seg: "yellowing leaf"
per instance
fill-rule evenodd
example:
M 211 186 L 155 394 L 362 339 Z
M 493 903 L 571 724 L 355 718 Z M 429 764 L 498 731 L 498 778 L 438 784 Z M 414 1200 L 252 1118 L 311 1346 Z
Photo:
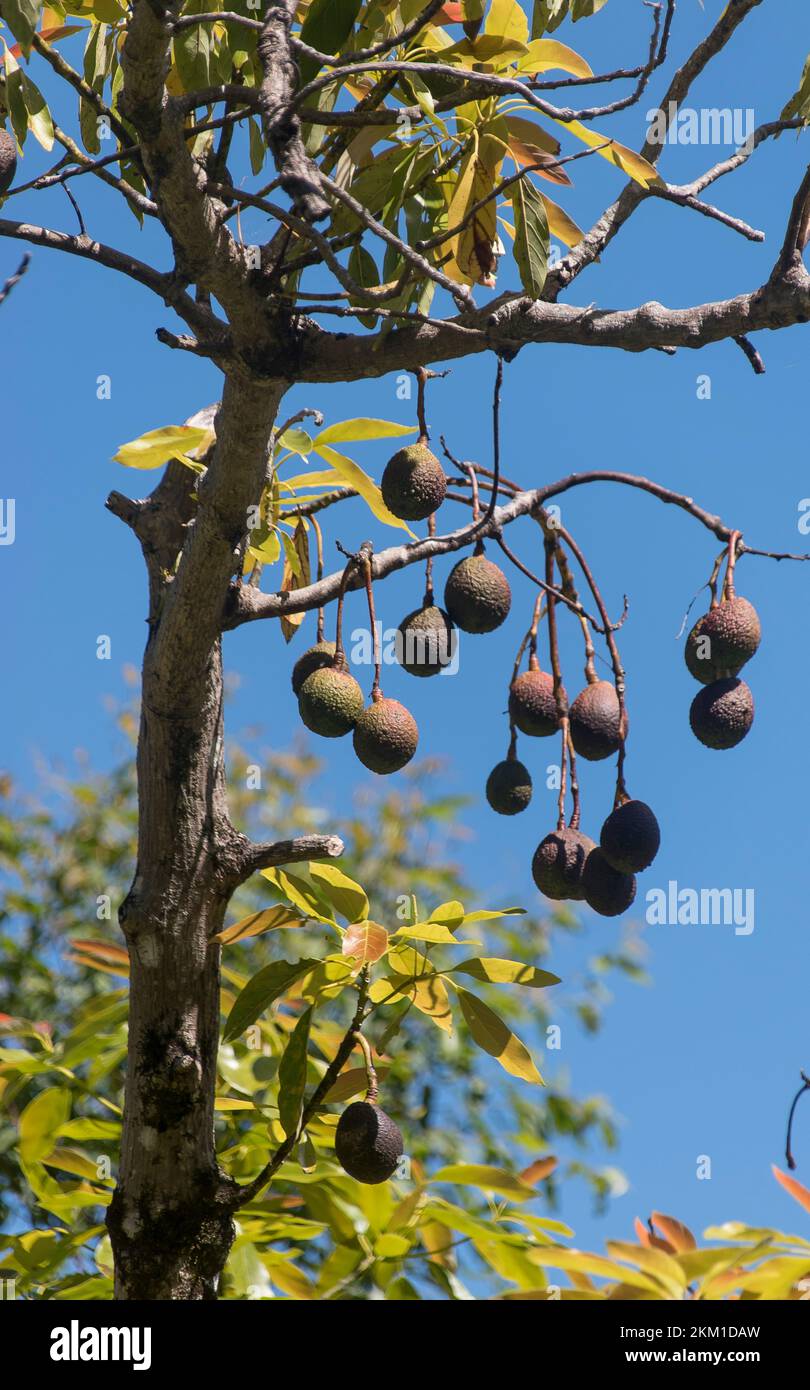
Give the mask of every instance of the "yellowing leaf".
M 226 944 L 260 935 L 266 932 L 283 928 L 297 928 L 303 925 L 306 918 L 283 905 L 279 904 L 269 909 L 253 913 L 232 924 L 211 938 Z
M 475 995 L 457 987 L 463 1014 L 474 1040 L 482 1049 L 495 1058 L 508 1073 L 533 1084 L 545 1084 L 527 1048 L 500 1017 Z
M 388 934 L 385 928 L 376 923 L 367 920 L 352 924 L 343 938 L 342 950 L 344 955 L 353 958 L 364 966 L 378 960 L 384 955 L 388 945 Z
M 431 944 L 466 945 L 470 943 L 459 940 L 446 925 L 434 923 L 426 923 L 411 927 L 401 928 L 395 934 L 397 940 L 414 940 L 426 942 Z
M 805 1210 L 810 1211 L 810 1190 L 798 1181 L 782 1171 L 772 1164 L 772 1171 L 776 1179 L 780 1184 Z
M 520 1173 L 520 1180 L 530 1186 L 534 1186 L 549 1176 L 557 1168 L 558 1160 L 553 1156 L 549 1156 L 536 1161 Z
M 518 71 L 537 73 L 553 69 L 562 70 L 580 78 L 592 75 L 592 69 L 586 60 L 565 44 L 549 39 L 534 39 L 528 46 L 526 54 L 518 62 Z
M 562 126 L 591 148 L 597 149 L 599 154 L 618 168 L 629 177 L 645 188 L 663 183 L 661 176 L 651 163 L 634 151 L 614 140 L 577 121 L 565 122 L 558 120 L 556 123 Z
M 524 44 L 528 42 L 529 34 L 528 18 L 518 0 L 493 0 L 489 10 L 484 28 L 485 34 L 501 36 L 512 39 Z
M 401 436 L 415 432 L 416 427 L 374 418 L 360 417 L 343 421 L 326 427 L 316 436 L 315 443 L 326 444 L 365 441 Z
M 368 1076 L 365 1066 L 352 1068 L 343 1071 L 325 1097 L 324 1103 L 331 1104 L 344 1102 L 351 1099 L 355 1096 L 366 1092 L 368 1088 Z M 375 1066 L 379 1082 L 383 1081 L 389 1070 L 388 1066 Z
M 545 206 L 550 236 L 558 238 L 565 246 L 572 247 L 578 245 L 585 233 L 564 210 L 543 192 L 540 196 Z
M 520 962 L 496 958 L 473 958 L 451 968 L 454 973 L 465 973 L 483 982 L 509 984 L 518 984 L 532 988 L 544 988 L 561 982 L 558 976 Z
M 686 1225 L 677 1219 L 658 1212 L 653 1212 L 651 1218 L 654 1226 L 658 1228 L 678 1253 L 684 1253 L 694 1251 L 697 1245 L 695 1237 Z
M 503 1169 L 493 1166 L 474 1164 L 452 1164 L 442 1168 L 430 1178 L 431 1183 L 449 1183 L 462 1186 L 475 1186 L 484 1191 L 494 1192 L 516 1201 L 528 1201 L 536 1195 L 530 1186 L 522 1181 L 521 1178 Z
M 213 440 L 213 433 L 207 429 L 189 426 L 168 426 L 148 432 L 135 440 L 120 446 L 113 460 L 126 466 L 145 470 L 159 467 L 180 453 L 188 453 Z
M 427 957 L 413 947 L 402 945 L 390 951 L 389 962 L 394 973 L 385 981 L 399 996 L 409 999 L 417 1009 L 428 1017 L 440 1028 L 448 1033 L 453 1032 L 452 1012 L 446 986 Z
M 316 441 L 314 449 L 340 476 L 342 481 L 355 489 L 367 504 L 372 512 L 379 520 L 392 527 L 406 530 L 408 534 L 414 535 L 407 524 L 398 518 L 385 506 L 380 489 L 373 481 L 356 463 L 327 445 Z

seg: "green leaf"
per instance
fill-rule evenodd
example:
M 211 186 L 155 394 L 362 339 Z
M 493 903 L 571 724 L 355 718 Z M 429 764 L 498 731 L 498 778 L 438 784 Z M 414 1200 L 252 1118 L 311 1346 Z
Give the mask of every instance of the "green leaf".
M 507 1197 L 514 1201 L 528 1201 L 537 1195 L 530 1186 L 522 1182 L 519 1177 L 495 1166 L 472 1164 L 453 1164 L 442 1168 L 430 1178 L 431 1183 L 450 1183 L 463 1186 L 472 1186 Z
M 292 426 L 280 436 L 277 442 L 279 446 L 303 457 L 307 457 L 312 450 L 313 440 L 311 436 L 306 430 Z
M 311 1006 L 299 1019 L 286 1047 L 279 1066 L 279 1096 L 278 1101 L 280 1122 L 286 1136 L 290 1138 L 297 1134 L 300 1126 L 306 1082 L 308 1045 L 313 1010 Z
M 41 11 L 43 7 L 43 0 L 3 0 L 3 18 L 8 24 L 15 38 L 19 41 L 26 56 L 30 52 L 33 36 L 37 28 Z
M 50 111 L 40 90 L 24 71 L 20 70 L 21 88 L 28 118 L 28 125 L 33 135 L 44 150 L 51 151 L 54 141 L 54 127 Z
M 534 301 L 540 298 L 546 278 L 549 246 L 548 224 L 543 199 L 527 177 L 523 177 L 511 186 L 510 193 L 515 222 L 514 256 L 520 273 L 522 287 Z
M 120 446 L 113 460 L 126 466 L 145 470 L 159 467 L 181 453 L 188 453 L 212 442 L 213 434 L 209 429 L 190 426 L 169 426 L 147 432 L 137 439 Z
M 206 24 L 188 25 L 177 33 L 173 42 L 174 58 L 176 67 L 186 91 L 192 91 L 204 88 L 211 84 L 210 70 L 212 39 L 212 29 Z M 199 14 L 207 12 L 208 0 L 189 0 L 184 7 L 185 14 Z
M 316 436 L 315 443 L 327 444 L 375 440 L 384 438 L 401 436 L 415 432 L 416 427 L 374 418 L 360 417 L 343 421 L 326 427 Z
M 533 1084 L 545 1084 L 527 1048 L 500 1017 L 476 996 L 457 986 L 461 1008 L 473 1039 L 482 1049 L 495 1058 L 508 1073 Z
M 348 265 L 348 272 L 355 283 L 366 289 L 373 289 L 380 285 L 380 275 L 374 258 L 362 244 L 358 243 L 351 249 Z M 372 311 L 358 316 L 358 320 L 362 326 L 369 329 L 374 328 L 377 322 L 377 315 Z M 364 304 L 362 300 L 352 297 L 349 302 L 354 307 Z
M 339 52 L 352 32 L 355 22 L 363 4 L 363 0 L 312 0 L 300 32 L 301 41 L 318 50 L 333 55 Z M 299 61 L 301 85 L 309 83 L 321 67 L 318 61 L 305 55 Z
M 397 940 L 417 940 L 439 945 L 468 945 L 472 943 L 459 940 L 447 926 L 439 923 L 427 923 L 411 927 L 400 928 L 395 934 Z
M 351 923 L 363 921 L 368 918 L 369 908 L 368 898 L 362 887 L 335 866 L 312 861 L 308 866 L 310 876 L 336 911 Z
M 482 957 L 469 960 L 452 967 L 450 973 L 463 973 L 483 982 L 503 984 L 518 984 L 532 988 L 544 988 L 561 982 L 559 977 L 551 973 L 520 962 L 496 958 L 486 958 Z
M 381 521 L 390 526 L 405 530 L 414 535 L 406 523 L 398 518 L 385 506 L 380 489 L 366 473 L 355 463 L 326 444 L 322 444 L 316 439 L 314 449 L 340 476 L 343 482 L 354 488 L 367 504 L 374 515 Z
M 25 1108 L 19 1118 L 19 1149 L 22 1160 L 26 1163 L 34 1163 L 51 1152 L 55 1135 L 68 1120 L 71 1104 L 69 1091 L 64 1088 L 52 1087 L 41 1092 Z
M 263 167 L 267 152 L 262 133 L 259 124 L 251 117 L 248 121 L 249 143 L 249 151 L 252 174 L 256 176 L 260 173 Z
M 229 1042 L 240 1036 L 289 986 L 319 964 L 317 960 L 303 959 L 294 963 L 282 960 L 272 962 L 251 978 L 237 997 L 228 1017 L 223 1034 L 223 1042 Z
M 450 930 L 462 924 L 465 917 L 463 905 L 455 899 L 442 904 L 431 913 L 429 920 L 431 924 L 445 924 Z
M 277 888 L 291 904 L 303 912 L 306 917 L 336 926 L 333 918 L 328 912 L 328 905 L 314 885 L 298 875 L 292 874 L 277 868 L 261 870 L 261 875 Z
M 525 915 L 526 909 L 519 907 L 507 907 L 509 908 L 494 910 L 478 910 L 464 914 L 463 921 L 465 925 L 470 923 L 498 919 L 503 916 L 520 915 Z M 435 914 L 432 914 L 431 920 L 435 920 Z
M 259 543 L 248 545 L 247 554 L 258 563 L 270 565 L 277 563 L 281 553 L 281 543 L 278 533 L 272 529 Z

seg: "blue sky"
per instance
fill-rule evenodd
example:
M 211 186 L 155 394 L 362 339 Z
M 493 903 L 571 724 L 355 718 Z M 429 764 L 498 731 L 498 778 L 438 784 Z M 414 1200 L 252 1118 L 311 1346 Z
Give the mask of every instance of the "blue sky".
M 755 930 L 747 938 L 724 926 L 645 928 L 652 988 L 621 984 L 598 1042 L 565 1030 L 562 1058 L 579 1093 L 606 1093 L 623 1119 L 620 1160 L 631 1188 L 597 1221 L 581 1184 L 563 1191 L 562 1212 L 584 1245 L 627 1233 L 633 1217 L 658 1207 L 700 1228 L 730 1218 L 799 1229 L 800 1212 L 770 1178 L 769 1163 L 782 1161 L 784 1119 L 800 1066 L 807 1066 L 808 921 L 802 871 L 807 859 L 805 722 L 810 661 L 803 636 L 810 568 L 745 557 L 738 570 L 738 589 L 756 604 L 764 626 L 761 650 L 746 672 L 756 700 L 751 736 L 732 753 L 712 753 L 693 740 L 686 716 L 695 691 L 676 638 L 688 603 L 709 572 L 719 545 L 695 521 L 631 490 L 597 485 L 563 498 L 563 519 L 586 551 L 614 615 L 628 593 L 631 615 L 620 635 L 632 723 L 627 770 L 631 791 L 654 805 L 662 827 L 662 852 L 641 880 L 634 918 L 641 920 L 646 889 L 667 886 L 755 889 Z M 8 670 L 0 694 L 5 766 L 29 783 L 36 751 L 68 762 L 79 747 L 104 764 L 117 754 L 104 697 L 125 695 L 124 667 L 139 664 L 145 633 L 144 575 L 134 541 L 102 505 L 111 487 L 143 493 L 151 480 L 109 462 L 118 445 L 150 428 L 181 421 L 220 394 L 216 371 L 156 344 L 153 330 L 173 318 L 147 291 L 85 263 L 37 250 L 31 272 L 2 310 L 3 494 L 16 500 L 16 542 L 1 551 Z M 780 550 L 810 549 L 799 529 L 800 503 L 809 492 L 805 462 L 807 329 L 757 336 L 768 374 L 757 379 L 733 343 L 670 357 L 548 346 L 526 349 L 505 373 L 503 470 L 529 487 L 592 466 L 644 473 L 719 512 L 755 545 Z M 482 797 L 486 775 L 506 749 L 505 691 L 514 652 L 532 608 L 532 587 L 513 571 L 513 614 L 492 637 L 464 640 L 459 677 L 421 683 L 396 670 L 385 678 L 386 693 L 407 702 L 420 724 L 422 753 L 448 756 L 447 790 L 471 795 L 465 865 L 487 902 L 538 904 L 529 869 L 534 846 L 554 823 L 553 798 L 542 777 L 557 745 L 524 739 L 520 748 L 536 779 L 531 810 L 512 821 L 493 816 Z M 792 134 L 762 146 L 744 170 L 712 188 L 709 199 L 767 232 L 761 246 L 701 217 L 655 200 L 642 207 L 602 260 L 575 283 L 569 302 L 618 307 L 655 299 L 676 307 L 753 289 L 767 278 L 807 156 Z M 756 123 L 775 118 L 797 84 L 808 43 L 800 5 L 763 5 L 691 91 L 692 106 L 754 108 Z M 290 658 L 275 624 L 251 624 L 226 639 L 226 664 L 242 677 L 230 710 L 230 729 L 257 728 L 256 747 L 287 744 L 300 728 L 287 680 Z M 428 421 L 458 455 L 489 463 L 492 359 L 473 359 L 431 389 Z M 599 70 L 640 61 L 647 45 L 648 10 L 615 0 L 595 19 L 558 32 Z M 284 408 L 319 407 L 330 421 L 361 414 L 411 422 L 393 377 L 355 386 L 293 388 Z M 165 266 L 160 238 L 81 179 L 82 203 L 90 232 Z M 587 227 L 621 186 L 615 170 L 597 158 L 573 166 L 576 187 L 559 199 Z M 581 941 L 559 945 L 553 964 L 563 977 L 575 974 L 587 953 L 615 948 L 621 926 L 590 915 Z M 682 61 L 723 8 L 719 0 L 681 0 L 671 45 L 671 61 Z M 333 805 L 368 778 L 345 741 L 332 743 L 321 795 Z M 411 569 L 379 587 L 378 615 L 391 626 L 420 601 L 423 575 Z M 582 766 L 583 825 L 595 836 L 611 802 L 611 767 Z M 61 190 L 8 203 L 5 213 L 72 230 L 75 218 Z M 350 502 L 328 526 L 328 549 L 383 537 L 359 502 Z M 672 182 L 691 178 L 729 151 L 680 145 L 666 150 L 661 169 Z M 638 147 L 647 112 L 664 91 L 660 76 L 640 105 L 611 122 L 609 132 Z M 581 684 L 581 649 L 575 624 L 563 621 L 563 657 L 569 695 Z M 509 541 L 530 566 L 540 564 L 535 527 L 513 527 Z M 388 451 L 384 444 L 347 449 L 379 479 Z M 810 1118 L 798 1112 L 799 1177 L 810 1174 Z M 0 279 L 14 270 L 19 247 L 1 244 Z M 29 142 L 23 174 L 31 178 L 45 161 Z M 364 621 L 360 596 L 348 601 L 348 630 Z M 98 635 L 112 637 L 112 660 L 96 660 Z M 695 1179 L 699 1155 L 712 1158 L 711 1181 Z M 112 378 L 111 400 L 96 399 L 98 375 Z M 711 378 L 711 400 L 698 399 L 698 376 Z M 514 284 L 514 269 L 506 263 L 498 290 Z M 437 564 L 439 587 L 451 563 Z

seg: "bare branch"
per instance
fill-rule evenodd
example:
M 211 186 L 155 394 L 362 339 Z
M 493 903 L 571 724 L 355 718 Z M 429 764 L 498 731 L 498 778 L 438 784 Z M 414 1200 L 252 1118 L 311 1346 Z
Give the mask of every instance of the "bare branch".
M 30 255 L 26 253 L 23 257 L 15 273 L 10 277 L 6 281 L 0 290 L 0 305 L 4 302 L 14 288 L 24 276 L 30 266 L 31 260 Z
M 265 136 L 279 172 L 282 187 L 291 199 L 294 211 L 307 222 L 314 222 L 328 217 L 332 209 L 320 190 L 317 168 L 305 150 L 300 129 L 300 119 L 294 112 L 293 98 L 298 72 L 291 55 L 290 27 L 296 12 L 296 0 L 282 0 L 268 7 L 257 49 L 265 76 L 258 92 Z
M 336 835 L 310 835 L 292 839 L 261 843 L 255 843 L 234 830 L 224 850 L 220 849 L 218 857 L 221 871 L 228 890 L 232 892 L 255 873 L 263 869 L 326 858 L 339 858 L 345 851 L 344 842 Z
M 753 368 L 755 374 L 760 375 L 765 374 L 766 368 L 759 352 L 745 335 L 738 335 L 733 339 L 741 349 Z
M 666 504 L 675 506 L 690 515 L 721 541 L 727 541 L 734 532 L 718 515 L 713 515 L 687 497 L 641 476 L 609 470 L 594 470 L 575 474 L 540 488 L 518 493 L 503 506 L 494 509 L 491 520 L 481 534 L 497 538 L 503 529 L 521 517 L 538 515 L 548 501 L 576 487 L 601 482 L 621 484 L 644 491 Z M 341 570 L 299 589 L 281 593 L 267 594 L 242 586 L 230 588 L 223 617 L 223 630 L 230 630 L 251 621 L 310 611 L 338 598 L 344 574 Z M 372 560 L 372 575 L 375 581 L 429 558 L 455 552 L 470 543 L 470 527 L 466 526 L 451 533 L 389 548 L 375 554 Z M 810 561 L 810 555 L 768 552 L 741 544 L 738 552 L 778 559 Z M 347 589 L 362 588 L 363 578 L 358 574 L 351 574 L 346 582 Z

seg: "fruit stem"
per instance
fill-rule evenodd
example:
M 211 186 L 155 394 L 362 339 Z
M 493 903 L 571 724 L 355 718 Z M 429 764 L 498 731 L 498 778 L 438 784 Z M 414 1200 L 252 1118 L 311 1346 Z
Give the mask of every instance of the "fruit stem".
M 548 627 L 550 658 L 553 680 L 553 688 L 555 701 L 562 737 L 561 776 L 558 803 L 558 831 L 565 828 L 565 800 L 566 796 L 567 752 L 569 733 L 568 709 L 562 679 L 559 651 L 556 608 L 556 596 L 547 590 L 546 613 Z M 556 537 L 548 536 L 544 538 L 545 560 L 545 582 L 550 588 L 554 588 Z
M 431 554 L 426 561 L 426 585 L 423 603 L 423 607 L 430 607 L 434 605 L 435 599 L 433 581 L 433 557 Z M 436 533 L 436 520 L 435 513 L 432 513 L 428 519 L 428 536 L 432 539 Z
M 316 537 L 317 565 L 317 579 L 319 583 L 322 581 L 324 568 L 323 545 L 323 536 L 321 528 L 314 515 L 310 517 Z M 324 626 L 325 612 L 324 607 L 320 606 L 317 611 L 316 643 L 321 644 L 324 640 Z
M 376 621 L 371 562 L 371 553 L 370 549 L 363 552 L 363 572 L 368 603 L 369 617 L 373 643 L 375 671 L 371 695 L 372 701 L 376 702 L 383 696 L 380 685 L 381 667 L 381 648 Z
M 797 1165 L 792 1152 L 791 1141 L 793 1119 L 798 1102 L 803 1094 L 810 1089 L 810 1079 L 804 1071 L 799 1071 L 803 1084 L 794 1098 L 789 1113 L 787 1131 L 785 1156 L 789 1170 L 795 1170 Z
M 347 562 L 342 575 L 337 599 L 335 653 L 332 663 L 333 667 L 346 670 L 348 666 L 343 645 L 342 632 L 344 601 L 349 579 L 356 567 L 361 566 L 367 558 L 369 562 L 373 549 L 370 541 L 363 541 L 360 550 L 357 554 L 347 551 L 338 540 L 337 547 L 340 552 L 347 557 Z
M 442 372 L 436 372 L 428 368 L 420 367 L 414 371 L 417 382 L 417 420 L 419 431 L 418 443 L 427 444 L 430 438 L 426 422 L 425 403 L 425 387 L 428 380 L 445 378 L 449 373 L 449 369 Z
M 529 629 L 523 638 L 517 651 L 510 683 L 510 692 L 519 674 L 523 656 L 528 643 L 530 652 L 536 647 L 538 625 L 542 614 L 542 595 L 537 595 L 535 602 L 532 623 Z
M 507 761 L 516 761 L 517 757 L 517 728 L 510 719 L 510 741 L 507 756 Z
M 727 562 L 723 596 L 724 600 L 732 601 L 735 597 L 734 575 L 739 543 L 742 538 L 742 533 L 736 529 L 730 534 L 727 551 Z
M 367 1089 L 364 1100 L 372 1104 L 376 1103 L 378 1095 L 378 1078 L 373 1062 L 371 1049 L 368 1041 L 359 1029 L 354 1031 L 353 1037 L 363 1052 L 367 1081 Z
M 570 773 L 570 783 L 572 798 L 572 811 L 569 823 L 570 828 L 577 830 L 580 824 L 580 794 L 577 771 L 576 757 L 569 725 L 567 741 L 568 758 Z

